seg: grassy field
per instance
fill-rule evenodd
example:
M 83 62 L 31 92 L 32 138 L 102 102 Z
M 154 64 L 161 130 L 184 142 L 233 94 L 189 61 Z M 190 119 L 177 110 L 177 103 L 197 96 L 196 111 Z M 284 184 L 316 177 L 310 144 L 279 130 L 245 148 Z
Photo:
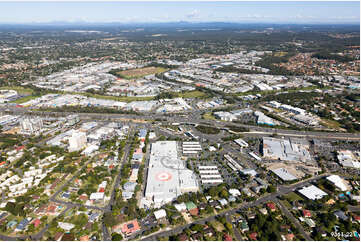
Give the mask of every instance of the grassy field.
M 214 120 L 215 120 L 215 118 L 212 114 L 211 112 L 209 112 L 205 113 L 202 117 L 203 119 Z
M 33 99 L 40 97 L 41 96 L 28 95 L 30 96 L 26 96 L 13 101 L 11 101 L 11 103 L 15 103 L 19 104 L 24 103 Z
M 142 68 L 132 69 L 128 70 L 120 71 L 116 73 L 118 76 L 126 79 L 134 79 L 146 76 L 147 75 L 155 74 L 163 72 L 165 72 L 167 69 L 160 67 L 144 67 Z
M 340 124 L 336 121 L 334 120 L 324 119 L 323 117 L 321 124 L 323 124 L 329 128 L 338 129 L 340 128 Z
M 293 202 L 294 201 L 298 201 L 303 200 L 302 197 L 301 197 L 297 194 L 294 192 L 292 192 L 286 195 L 285 196 L 288 200 Z
M 286 52 L 277 52 L 273 54 L 275 55 L 273 56 L 281 57 L 286 55 L 288 53 Z
M 206 94 L 200 91 L 199 91 L 195 90 L 197 91 L 192 91 L 188 92 L 180 93 L 177 95 L 178 97 L 187 98 L 196 98 L 205 96 Z
M 29 88 L 25 88 L 20 86 L 2 86 L 4 87 L 0 87 L 0 90 L 11 90 L 9 89 L 17 91 L 20 94 L 32 94 L 33 92 L 33 90 Z
M 147 101 L 152 100 L 155 98 L 153 97 L 139 97 L 133 96 L 135 97 L 129 97 L 125 96 L 123 97 L 113 96 L 101 95 L 97 94 L 81 93 L 76 93 L 79 95 L 83 95 L 89 97 L 97 98 L 102 99 L 106 99 L 111 100 L 124 102 L 139 101 Z

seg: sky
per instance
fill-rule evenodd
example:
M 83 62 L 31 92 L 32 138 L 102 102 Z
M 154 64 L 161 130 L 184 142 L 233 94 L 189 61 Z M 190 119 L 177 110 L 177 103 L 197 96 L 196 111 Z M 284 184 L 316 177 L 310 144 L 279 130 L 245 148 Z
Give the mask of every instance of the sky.
M 201 22 L 228 22 L 251 23 L 360 23 L 360 1 L 347 2 L 343 1 L 321 2 L 300 2 L 296 1 L 292 2 L 275 2 L 271 1 L 263 2 L 259 1 L 245 2 L 208 2 L 204 1 L 198 2 L 155 2 L 151 1 L 141 2 L 117 2 L 109 1 L 97 2 L 91 1 L 71 2 L 67 1 L 63 2 L 0 2 L 0 23 L 31 23 L 64 22 L 121 22 L 125 23 L 140 22 L 173 22 L 178 21 Z

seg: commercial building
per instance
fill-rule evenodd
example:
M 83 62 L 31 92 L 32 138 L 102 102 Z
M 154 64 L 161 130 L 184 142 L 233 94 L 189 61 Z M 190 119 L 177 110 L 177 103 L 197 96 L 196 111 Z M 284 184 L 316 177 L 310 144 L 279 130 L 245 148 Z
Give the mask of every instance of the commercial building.
M 43 127 L 43 123 L 42 119 L 38 117 L 36 118 L 24 117 L 26 118 L 21 119 L 20 123 L 21 129 L 21 133 L 24 134 L 31 135 L 35 135 L 40 134 L 40 132 Z
M 338 153 L 337 157 L 340 164 L 345 167 L 358 168 L 360 168 L 360 161 L 359 157 L 356 157 L 354 153 L 352 151 L 348 150 L 339 150 Z
M 164 204 L 170 202 L 182 194 L 188 192 L 195 192 L 199 190 L 199 188 L 196 176 L 192 171 L 186 168 L 184 162 L 179 159 L 177 152 L 177 141 L 159 141 L 151 144 L 151 152 L 149 162 L 148 176 L 147 181 L 145 195 L 145 199 L 144 203 L 154 207 L 159 207 Z
M 257 124 L 263 124 L 271 126 L 274 126 L 275 124 L 272 118 L 271 118 L 267 116 L 261 112 L 257 111 L 256 112 L 255 110 L 254 115 L 258 117 L 257 120 Z
M 350 189 L 348 182 L 340 177 L 341 176 L 335 175 L 331 175 L 326 178 L 326 179 L 340 190 L 342 191 L 346 191 Z
M 214 113 L 215 117 L 216 117 L 224 121 L 232 121 L 237 119 L 237 116 L 229 112 L 219 111 L 220 112 L 216 112 Z
M 296 177 L 290 173 L 287 169 L 283 168 L 277 168 L 279 169 L 275 169 L 271 171 L 276 174 L 278 177 L 284 181 L 291 181 L 297 179 L 297 177 Z
M 309 185 L 311 186 L 305 187 L 303 188 L 298 191 L 300 193 L 304 196 L 308 198 L 308 199 L 315 200 L 321 199 L 322 197 L 327 195 L 327 193 L 326 193 L 317 187 L 313 185 Z
M 80 150 L 86 146 L 87 140 L 86 134 L 83 132 L 73 132 L 71 137 L 69 139 L 69 148 L 68 146 L 69 152 L 77 151 Z
M 296 162 L 297 161 L 301 161 L 305 162 L 307 161 L 311 161 L 311 157 L 309 151 L 309 145 L 306 140 L 296 139 L 281 139 L 269 137 L 263 137 L 263 157 L 265 158 L 278 160 L 292 161 Z

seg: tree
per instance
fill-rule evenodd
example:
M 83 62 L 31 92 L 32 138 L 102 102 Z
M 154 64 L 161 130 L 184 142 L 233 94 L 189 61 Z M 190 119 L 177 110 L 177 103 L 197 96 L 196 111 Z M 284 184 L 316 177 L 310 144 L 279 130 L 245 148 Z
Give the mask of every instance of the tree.
M 276 187 L 273 185 L 269 185 L 267 188 L 267 192 L 270 193 L 276 192 Z
M 116 219 L 112 214 L 111 212 L 106 212 L 105 214 L 104 212 L 103 220 L 104 224 L 109 227 L 111 227 L 117 224 L 117 220 Z
M 226 189 L 222 189 L 222 191 L 220 193 L 220 197 L 224 198 L 228 198 L 229 196 L 229 195 Z
M 112 236 L 112 241 L 119 241 L 123 240 L 123 239 L 122 235 L 117 233 L 113 233 Z
M 227 221 L 224 225 L 228 231 L 232 231 L 233 229 L 232 224 L 228 222 Z
M 201 231 L 203 230 L 203 225 L 199 224 L 195 224 L 191 226 L 191 230 L 200 232 Z

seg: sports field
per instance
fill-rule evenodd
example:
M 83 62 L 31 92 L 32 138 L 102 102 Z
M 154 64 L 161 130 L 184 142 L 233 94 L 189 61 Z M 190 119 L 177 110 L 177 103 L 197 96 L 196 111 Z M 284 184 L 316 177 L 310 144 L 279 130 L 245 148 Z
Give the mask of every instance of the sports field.
M 145 68 L 141 68 L 126 70 L 117 72 L 116 74 L 121 77 L 127 79 L 133 79 L 143 77 L 147 75 L 155 74 L 163 72 L 167 70 L 167 69 L 160 67 L 143 67 Z

